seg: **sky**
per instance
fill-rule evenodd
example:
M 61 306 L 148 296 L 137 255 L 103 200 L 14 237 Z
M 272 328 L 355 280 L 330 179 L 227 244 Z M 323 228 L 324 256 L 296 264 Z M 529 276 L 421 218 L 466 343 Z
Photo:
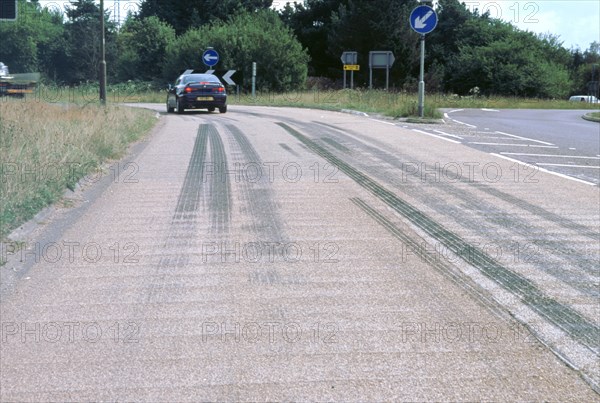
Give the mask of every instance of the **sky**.
M 525 0 L 463 0 L 467 7 L 472 10 L 478 9 L 482 12 L 489 11 L 491 17 L 499 18 L 513 24 L 519 28 L 537 33 L 549 33 L 558 35 L 566 48 L 580 48 L 583 52 L 594 41 L 600 42 L 600 0 L 539 0 L 535 1 Z M 105 0 L 105 7 L 110 10 L 112 15 L 124 19 L 129 11 L 137 10 L 138 0 Z M 40 0 L 40 5 L 63 10 L 67 0 L 56 0 L 52 1 Z M 280 8 L 285 5 L 286 0 L 273 0 L 274 8 Z
M 511 23 L 520 29 L 540 33 L 550 33 L 554 35 L 558 35 L 566 48 L 580 48 L 583 52 L 593 41 L 600 42 L 600 0 L 544 0 L 532 1 L 498 0 L 493 1 L 477 0 L 465 0 L 464 3 L 472 10 L 477 8 L 482 12 L 489 11 L 491 16 Z

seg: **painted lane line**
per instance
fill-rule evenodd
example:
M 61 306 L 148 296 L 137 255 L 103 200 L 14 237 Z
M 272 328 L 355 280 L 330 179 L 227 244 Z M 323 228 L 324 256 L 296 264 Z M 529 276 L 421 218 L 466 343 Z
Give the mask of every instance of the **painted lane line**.
M 483 111 L 490 112 L 500 112 L 499 110 L 484 108 L 480 109 Z
M 464 138 L 459 136 L 443 132 L 443 131 L 438 130 L 434 130 L 434 132 L 447 136 L 455 138 L 461 140 L 465 139 Z
M 469 142 L 469 144 L 484 145 L 503 146 L 509 146 L 522 147 L 526 147 L 529 145 L 525 144 L 515 144 L 501 143 L 481 142 Z
M 389 125 L 396 126 L 396 124 L 394 123 L 384 121 L 372 118 L 369 118 L 369 120 L 370 120 L 381 123 Z
M 505 135 L 514 138 L 523 139 L 538 143 L 552 146 L 555 144 L 538 140 L 520 136 L 515 135 L 499 131 L 497 131 L 494 133 Z
M 430 136 L 440 139 L 456 144 L 461 144 L 461 142 L 449 139 L 445 137 L 440 136 L 430 133 L 416 129 L 412 129 L 413 131 Z
M 585 159 L 600 160 L 600 158 L 598 157 L 573 156 L 562 155 L 544 154 L 538 154 L 518 153 L 502 152 L 499 154 L 506 155 L 523 156 L 544 157 L 566 158 L 581 159 Z
M 542 166 L 551 166 L 560 167 L 579 168 L 585 168 L 596 169 L 600 169 L 600 166 L 593 166 L 575 165 L 563 164 L 543 163 L 537 163 L 537 165 Z
M 536 165 L 531 164 L 499 154 L 491 153 L 491 155 L 507 160 L 517 163 L 521 164 L 527 167 L 536 169 L 540 171 L 567 179 L 582 183 L 587 185 L 598 186 L 594 183 L 590 182 L 556 172 L 551 171 L 540 167 Z
M 450 119 L 453 121 L 459 124 L 461 124 L 471 128 L 477 128 L 477 126 L 476 126 L 462 122 L 455 119 Z
M 454 110 L 451 111 L 447 113 L 450 113 L 461 112 L 465 110 L 463 109 L 458 109 Z
M 486 136 L 485 135 L 485 139 L 488 140 L 508 140 L 504 137 Z M 511 141 L 520 141 L 524 142 L 527 141 L 531 141 L 527 139 L 511 139 Z M 472 136 L 472 135 L 469 137 L 478 137 L 478 136 Z
M 557 149 L 560 147 L 554 146 L 533 145 L 523 144 L 502 143 L 480 142 L 469 142 L 468 144 L 484 145 L 499 146 L 509 146 L 516 147 L 537 148 Z

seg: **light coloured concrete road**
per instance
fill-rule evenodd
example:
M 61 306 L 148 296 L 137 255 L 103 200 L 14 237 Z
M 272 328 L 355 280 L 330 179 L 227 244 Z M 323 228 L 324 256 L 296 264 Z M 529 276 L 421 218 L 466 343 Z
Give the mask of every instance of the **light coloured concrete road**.
M 1 302 L 0 401 L 264 401 L 268 400 L 405 401 L 599 401 L 599 303 L 600 193 L 593 187 L 541 172 L 532 177 L 511 162 L 465 146 L 364 117 L 332 112 L 237 106 L 224 115 L 198 112 L 181 115 L 162 115 L 154 132 L 125 158 L 85 182 L 82 190 L 38 220 L 36 229 L 15 234 L 28 245 L 19 251 L 17 239 L 3 243 Z M 162 112 L 163 105 L 142 105 Z

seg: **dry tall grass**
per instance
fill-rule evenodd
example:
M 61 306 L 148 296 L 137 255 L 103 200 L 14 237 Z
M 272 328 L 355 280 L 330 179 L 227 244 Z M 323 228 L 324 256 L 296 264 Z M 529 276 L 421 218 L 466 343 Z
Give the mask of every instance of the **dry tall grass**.
M 98 105 L 77 106 L 70 104 L 50 104 L 36 101 L 1 99 L 0 104 L 0 239 L 21 223 L 31 218 L 42 208 L 59 199 L 67 187 L 71 188 L 83 177 L 106 160 L 119 157 L 131 142 L 139 138 L 151 128 L 155 122 L 154 113 L 147 110 L 114 106 L 102 107 Z

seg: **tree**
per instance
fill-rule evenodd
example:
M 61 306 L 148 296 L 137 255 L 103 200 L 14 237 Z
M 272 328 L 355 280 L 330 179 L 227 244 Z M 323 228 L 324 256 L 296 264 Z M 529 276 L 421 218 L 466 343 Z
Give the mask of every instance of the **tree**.
M 550 59 L 539 41 L 532 33 L 515 30 L 512 35 L 492 42 L 486 45 L 478 46 L 465 45 L 460 47 L 458 54 L 452 57 L 448 70 L 447 85 L 449 89 L 457 93 L 466 94 L 471 88 L 478 86 L 483 94 L 489 94 L 516 96 L 563 98 L 567 95 L 571 84 L 567 67 Z
M 53 76 L 55 72 L 54 67 L 60 58 L 63 32 L 62 19 L 60 15 L 50 12 L 46 9 L 42 9 L 37 2 L 28 2 L 22 0 L 18 1 L 18 20 L 14 22 L 0 23 L 0 36 L 1 40 L 0 53 L 0 60 L 9 66 L 11 72 L 15 73 L 24 72 L 41 72 L 48 76 Z
M 359 64 L 366 67 L 362 69 L 360 76 L 366 84 L 368 73 L 368 55 L 371 50 L 389 50 L 394 53 L 396 61 L 391 71 L 391 80 L 399 85 L 403 84 L 407 77 L 418 68 L 419 54 L 419 37 L 410 27 L 408 22 L 410 13 L 418 4 L 416 0 L 349 0 L 347 5 L 341 5 L 337 11 L 333 13 L 328 38 L 328 48 L 330 55 L 336 56 L 337 62 L 335 66 L 339 72 L 341 67 L 339 57 L 344 50 L 353 50 L 359 52 Z
M 340 6 L 346 6 L 349 0 L 307 0 L 303 3 L 294 2 L 294 7 L 288 2 L 280 13 L 282 19 L 294 32 L 303 46 L 308 49 L 311 60 L 309 67 L 309 74 L 313 76 L 328 76 L 333 77 L 339 74 L 339 55 L 332 54 L 329 50 L 328 36 L 332 25 L 332 16 L 339 10 Z
M 270 8 L 272 4 L 272 0 L 179 0 L 175 1 L 167 0 L 143 0 L 140 6 L 140 10 L 138 16 L 141 19 L 151 16 L 155 16 L 173 27 L 178 35 L 182 34 L 190 28 L 198 28 L 204 25 L 226 20 L 235 13 L 242 10 L 253 12 Z
M 66 11 L 68 21 L 65 25 L 66 58 L 67 62 L 61 74 L 62 80 L 69 83 L 78 83 L 88 81 L 97 81 L 100 61 L 100 10 L 93 0 L 76 0 Z M 108 14 L 104 14 L 106 33 L 106 59 L 110 74 L 114 76 L 114 62 L 116 58 L 116 27 L 114 23 L 109 21 Z
M 264 10 L 255 13 L 239 12 L 226 22 L 221 22 L 188 31 L 182 35 L 168 48 L 166 65 L 164 70 L 165 78 L 171 81 L 184 70 L 189 68 L 203 70 L 201 59 L 203 50 L 210 45 L 218 50 L 222 61 L 218 68 L 242 70 L 246 78 L 250 78 L 252 62 L 257 62 L 258 66 L 257 83 L 259 88 L 281 91 L 285 91 L 303 87 L 306 79 L 308 56 L 289 28 L 285 27 L 277 13 L 271 10 Z
M 119 54 L 117 62 L 117 78 L 122 81 L 131 80 L 151 81 L 161 77 L 167 49 L 175 40 L 175 31 L 171 26 L 161 21 L 155 15 L 141 19 L 128 18 L 124 25 L 119 32 L 118 41 Z

